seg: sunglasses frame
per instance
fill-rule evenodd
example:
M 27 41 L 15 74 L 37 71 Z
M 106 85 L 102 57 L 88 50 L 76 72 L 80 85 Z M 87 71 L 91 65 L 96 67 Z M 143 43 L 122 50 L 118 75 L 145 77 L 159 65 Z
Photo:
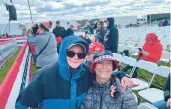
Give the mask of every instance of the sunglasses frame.
M 68 57 L 72 58 L 77 54 L 78 59 L 83 59 L 87 56 L 86 55 L 85 53 L 76 53 L 73 51 L 67 51 L 67 53 L 66 53 Z M 71 55 L 71 53 L 72 53 L 72 54 Z

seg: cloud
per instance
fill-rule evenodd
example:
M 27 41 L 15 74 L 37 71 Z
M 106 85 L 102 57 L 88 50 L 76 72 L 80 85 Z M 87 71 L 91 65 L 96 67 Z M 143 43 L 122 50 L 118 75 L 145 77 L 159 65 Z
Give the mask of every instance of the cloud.
M 53 20 L 58 20 L 56 19 L 65 20 L 75 20 L 79 19 L 98 18 L 108 16 L 121 16 L 140 15 L 158 13 L 169 13 L 170 5 L 170 0 L 119 0 L 83 0 L 34 0 L 29 0 L 31 8 L 33 19 L 34 21 Z M 18 22 L 30 22 L 30 13 L 27 0 L 13 0 L 13 4 L 15 5 L 17 12 L 17 14 Z M 0 0 L 0 21 L 6 22 L 4 20 L 4 19 L 8 19 L 8 13 L 5 8 L 5 5 L 4 7 L 2 0 Z M 8 0 L 3 0 L 3 1 L 8 2 L 10 1 Z

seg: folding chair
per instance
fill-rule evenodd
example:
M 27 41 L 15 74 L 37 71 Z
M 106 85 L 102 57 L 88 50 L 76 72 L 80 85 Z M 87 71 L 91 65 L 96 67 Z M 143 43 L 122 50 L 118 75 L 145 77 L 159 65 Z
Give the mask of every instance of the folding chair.
M 136 103 L 138 103 L 138 99 L 135 93 L 132 92 L 133 95 L 135 99 Z
M 131 88 L 134 90 L 140 90 L 144 89 L 149 88 L 151 84 L 153 79 L 154 79 L 155 73 L 154 72 L 158 67 L 156 63 L 149 62 L 144 60 L 140 60 L 136 63 L 136 67 L 146 70 L 151 73 L 152 73 L 152 77 L 150 78 L 149 82 L 136 78 L 132 78 L 130 79 L 134 82 L 132 83 L 139 84 L 138 86 Z
M 133 57 L 134 56 L 138 56 L 138 51 L 139 53 L 138 47 L 133 47 L 131 51 Z
M 126 64 L 127 64 L 133 67 L 132 71 L 131 72 L 129 76 L 127 73 L 127 76 L 131 77 L 132 74 L 135 69 L 137 61 L 136 59 L 131 57 L 125 56 L 123 57 L 124 59 L 123 63 Z
M 138 109 L 159 109 L 149 103 L 148 102 L 144 102 L 144 103 L 139 104 Z
M 139 95 L 144 99 L 152 103 L 155 103 L 156 102 L 164 99 L 164 94 L 163 90 L 162 90 L 155 88 L 148 88 L 150 89 L 146 89 L 138 92 Z M 159 75 L 163 77 L 167 77 L 166 78 L 168 77 L 170 72 L 170 68 L 165 66 L 160 66 L 155 70 L 154 74 L 155 72 L 158 76 Z
M 119 64 L 121 64 L 121 62 L 125 62 L 125 61 L 122 55 L 117 53 L 113 53 L 114 58 L 118 61 L 119 61 Z
M 170 59 L 171 61 L 170 56 L 171 53 L 166 51 L 162 51 L 162 55 L 160 61 L 163 61 L 169 63 L 169 61 Z

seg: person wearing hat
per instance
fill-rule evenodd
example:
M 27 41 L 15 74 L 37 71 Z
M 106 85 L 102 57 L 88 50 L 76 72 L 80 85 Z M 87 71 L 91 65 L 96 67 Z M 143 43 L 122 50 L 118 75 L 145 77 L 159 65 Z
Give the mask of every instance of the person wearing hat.
M 85 57 L 88 52 L 88 43 L 81 38 L 77 36 L 69 36 L 65 38 L 64 38 L 61 44 L 59 57 L 57 63 L 55 63 L 37 71 L 37 74 L 30 83 L 19 95 L 16 102 L 16 109 L 22 109 L 25 107 L 37 108 L 48 109 L 79 109 L 79 106 L 82 100 L 90 85 L 91 76 L 87 69 L 82 62 L 83 62 Z
M 118 63 L 114 58 L 112 52 L 107 50 L 103 50 L 103 51 L 95 53 L 93 59 L 93 63 L 91 63 L 91 65 L 90 69 L 95 79 L 93 82 L 93 84 L 88 90 L 88 92 L 84 98 L 83 102 L 81 104 L 80 109 L 138 109 L 138 104 L 137 104 L 130 88 L 124 91 L 121 88 L 120 81 L 113 75 L 113 71 L 118 68 Z M 111 90 L 110 92 L 112 84 L 114 87 L 115 85 L 115 91 L 113 96 L 111 92 Z
M 49 21 L 50 27 L 51 28 L 53 24 L 52 21 Z
M 65 28 L 61 26 L 60 25 L 60 21 L 58 19 L 56 22 L 56 26 L 53 30 L 53 34 L 57 37 L 56 38 L 59 36 L 63 37 L 61 38 L 63 39 L 64 38 L 66 33 L 65 32 Z
M 139 59 L 142 60 L 149 61 L 155 63 L 159 60 L 162 54 L 162 52 L 163 48 L 161 42 L 160 44 L 160 40 L 158 40 L 158 38 L 155 33 L 150 33 L 146 35 L 145 43 L 144 44 L 141 50 L 141 47 L 139 50 L 139 54 L 138 61 Z M 130 66 L 128 65 L 123 69 L 121 69 L 123 70 L 121 71 L 128 72 L 126 71 L 133 67 Z M 138 68 L 136 68 L 134 72 L 132 77 L 135 78 L 137 78 L 137 72 Z
M 112 17 L 110 17 L 106 19 L 105 22 L 107 26 L 107 28 L 106 33 L 104 37 L 104 41 L 105 49 L 111 51 L 113 53 L 117 53 L 118 45 L 118 36 L 119 38 L 118 34 L 118 30 L 114 25 L 114 18 Z
M 94 54 L 100 52 L 104 50 L 104 45 L 99 42 L 92 42 L 89 46 L 89 52 L 87 56 L 86 55 L 86 60 L 85 64 L 88 68 L 90 67 L 92 66 L 90 66 L 93 61 Z M 133 87 L 133 83 L 130 79 L 125 76 L 127 74 L 124 72 L 114 72 L 114 75 L 121 80 L 122 88 L 125 90 L 128 86 L 129 88 Z
M 28 107 L 34 108 L 51 109 L 79 109 L 81 103 L 88 90 L 88 89 L 92 84 L 93 78 L 92 73 L 89 72 L 89 68 L 83 64 L 86 54 L 87 56 L 88 50 L 88 43 L 84 40 L 81 38 L 77 36 L 67 36 L 62 42 L 60 48 L 60 52 L 59 57 L 57 63 L 55 63 L 37 71 L 37 74 L 29 84 L 19 95 L 16 102 L 16 109 L 22 109 Z
M 31 44 L 35 46 L 35 54 L 34 53 L 33 58 L 35 55 L 36 61 L 36 65 L 38 68 L 42 68 L 54 63 L 57 61 L 58 55 L 56 51 L 57 47 L 56 48 L 57 43 L 56 42 L 55 37 L 51 32 L 50 34 L 49 29 L 50 27 L 49 22 L 42 22 L 38 27 L 37 34 L 39 34 L 35 37 L 30 37 L 28 40 L 29 44 Z
M 99 21 L 98 23 L 97 21 L 97 28 L 95 38 L 96 36 L 97 42 L 103 43 L 101 44 L 104 44 L 104 36 L 106 32 L 106 31 L 103 25 L 104 25 L 104 22 L 103 21 Z
M 90 63 L 94 61 L 93 60 L 94 53 L 99 52 L 103 50 L 104 50 L 104 45 L 99 42 L 91 42 L 91 44 L 89 46 L 89 52 L 86 58 L 86 61 Z

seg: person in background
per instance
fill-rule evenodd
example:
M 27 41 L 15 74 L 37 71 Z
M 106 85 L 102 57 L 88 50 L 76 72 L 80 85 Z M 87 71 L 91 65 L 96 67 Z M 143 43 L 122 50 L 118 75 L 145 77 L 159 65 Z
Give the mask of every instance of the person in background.
M 2 34 L 0 30 L 0 38 L 2 38 Z
M 52 109 L 79 109 L 80 105 L 84 98 L 87 92 L 89 87 L 91 86 L 94 79 L 88 68 L 83 64 L 86 54 L 87 56 L 88 50 L 88 43 L 84 40 L 81 38 L 77 36 L 69 36 L 65 38 L 64 38 L 61 44 L 60 49 L 59 57 L 57 63 L 55 63 L 37 71 L 37 74 L 27 87 L 20 93 L 16 101 L 16 106 L 15 104 L 16 109 L 24 109 L 27 107 L 35 108 Z M 125 83 L 129 83 L 126 80 Z
M 99 42 L 91 42 L 91 44 L 89 46 L 89 52 L 87 56 L 86 57 L 86 62 L 89 63 L 89 66 L 92 61 L 93 63 L 93 59 L 94 53 L 99 52 L 103 50 L 104 50 L 104 45 Z
M 57 45 L 57 52 L 59 55 L 60 44 L 61 46 L 62 41 L 62 37 L 60 36 L 59 35 L 56 39 Z
M 111 51 L 113 53 L 117 53 L 118 45 L 118 30 L 114 25 L 114 18 L 110 17 L 105 20 L 107 26 L 107 30 L 105 36 L 104 37 L 104 41 L 105 49 Z
M 165 23 L 165 19 L 164 19 L 161 21 L 161 25 L 164 26 L 165 26 L 164 23 Z
M 170 109 L 171 108 L 171 104 L 170 91 L 170 73 L 169 75 L 166 82 L 164 89 L 164 100 L 158 101 L 154 103 L 152 104 L 159 109 Z
M 137 104 L 130 88 L 124 91 L 121 88 L 120 81 L 113 75 L 113 71 L 118 68 L 118 64 L 116 60 L 115 60 L 111 51 L 105 50 L 103 51 L 96 53 L 95 54 L 93 58 L 93 63 L 91 63 L 91 72 L 92 72 L 95 79 L 93 82 L 93 84 L 88 90 L 88 92 L 85 97 L 82 103 L 81 104 L 80 109 L 138 109 L 138 104 Z M 112 85 L 115 86 L 115 90 L 114 94 L 110 91 Z
M 4 34 L 3 33 L 2 38 L 6 38 L 8 37 Z
M 74 32 L 75 28 L 72 24 L 66 31 L 66 36 L 65 34 L 66 37 L 72 35 L 74 35 Z
M 10 37 L 7 32 L 6 35 L 7 38 Z
M 87 29 L 85 32 L 84 40 L 85 40 L 90 44 L 91 43 L 91 39 L 90 38 L 91 34 Z
M 31 38 L 28 38 L 28 42 L 33 45 L 35 46 L 35 55 L 37 59 L 35 59 L 36 61 L 36 66 L 39 68 L 45 67 L 52 64 L 56 62 L 58 58 L 58 55 L 56 51 L 57 47 L 55 36 L 51 33 L 49 31 L 50 26 L 49 22 L 44 22 L 40 23 L 40 25 L 38 25 L 37 33 L 35 30 L 36 35 L 37 34 L 38 34 L 35 38 L 35 36 Z M 40 51 L 42 51 L 41 55 L 40 53 L 39 55 Z M 44 47 L 44 51 L 43 49 Z M 36 56 L 37 55 L 39 56 Z
M 155 33 L 150 33 L 146 35 L 146 37 L 145 42 L 141 50 L 141 48 L 140 48 L 138 61 L 139 59 L 142 60 L 149 61 L 155 63 L 159 60 L 162 54 L 162 52 L 163 48 L 161 42 L 160 44 L 160 40 L 158 40 L 158 38 Z M 122 71 L 127 72 L 127 70 L 128 70 L 133 67 L 130 66 L 128 65 L 123 69 L 122 70 Z M 132 77 L 135 78 L 137 78 L 137 72 L 138 68 L 136 68 L 134 72 Z
M 63 40 L 63 38 L 64 38 L 66 33 L 65 32 L 65 28 L 61 26 L 60 25 L 60 21 L 58 19 L 56 22 L 56 26 L 53 30 L 53 34 L 57 37 L 57 36 L 61 36 Z
M 37 29 L 38 31 L 38 24 L 36 24 L 31 27 L 33 36 L 37 36 L 38 34 Z
M 32 37 L 33 36 L 32 33 L 33 35 L 32 31 L 33 33 L 32 29 L 28 29 L 27 33 L 27 37 Z
M 101 42 L 99 43 L 104 44 L 104 36 L 106 31 L 104 27 L 104 22 L 102 21 L 98 22 L 97 23 L 97 27 L 96 34 L 97 42 Z
M 52 21 L 49 21 L 50 27 L 51 28 L 53 24 Z

